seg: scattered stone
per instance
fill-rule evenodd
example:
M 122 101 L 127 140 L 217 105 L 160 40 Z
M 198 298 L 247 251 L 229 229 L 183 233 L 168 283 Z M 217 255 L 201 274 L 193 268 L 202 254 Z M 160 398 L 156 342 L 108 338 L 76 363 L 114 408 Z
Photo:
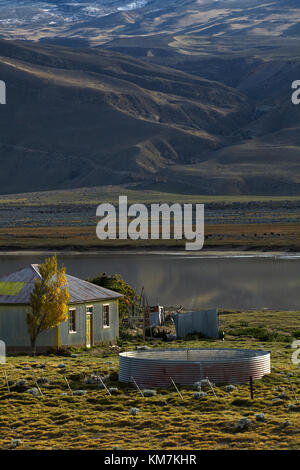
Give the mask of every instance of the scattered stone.
M 248 418 L 241 418 L 238 423 L 237 426 L 238 430 L 245 430 L 249 429 L 249 428 L 251 424 L 251 420 Z
M 294 374 L 291 372 L 287 373 L 288 378 L 289 377 L 292 377 Z
M 75 390 L 73 393 L 74 395 L 81 396 L 86 394 L 88 392 L 85 390 Z
M 281 399 L 279 398 L 275 398 L 273 399 L 272 400 L 272 405 L 279 405 L 285 402 Z
M 119 391 L 117 387 L 111 387 L 108 389 L 111 394 L 117 393 Z
M 58 365 L 58 368 L 62 369 L 66 368 L 66 364 L 62 363 Z
M 129 413 L 133 416 L 134 416 L 138 415 L 139 411 L 139 409 L 134 407 L 130 409 Z
M 287 394 L 285 393 L 281 393 L 279 394 L 278 394 L 277 398 L 283 400 L 288 398 Z
M 259 413 L 255 415 L 256 417 L 256 421 L 261 422 L 265 422 L 266 420 L 264 413 Z
M 40 393 L 38 389 L 39 388 L 33 387 L 35 388 L 29 389 L 27 390 L 27 394 L 28 393 L 35 397 L 40 395 Z
M 167 341 L 173 341 L 177 339 L 177 336 L 173 334 L 167 334 L 166 337 Z
M 287 404 L 288 411 L 293 411 L 297 409 L 297 406 L 294 404 L 289 404 L 288 406 Z
M 77 358 L 78 356 L 78 354 L 72 353 L 70 357 L 73 358 Z
M 112 365 L 114 363 L 111 361 L 105 361 L 104 364 Z
M 66 396 L 69 394 L 67 392 L 63 392 L 59 394 L 62 396 Z
M 151 350 L 151 348 L 145 345 L 141 346 L 137 346 L 136 349 L 140 351 Z
M 193 385 L 193 387 L 197 390 L 201 390 L 201 382 L 199 381 L 200 382 L 195 382 Z
M 147 397 L 151 397 L 156 395 L 157 394 L 156 390 L 148 389 L 144 389 L 143 392 L 144 396 Z
M 101 377 L 97 375 L 91 375 L 85 379 L 85 383 L 91 385 L 101 384 Z
M 22 388 L 22 387 L 26 386 L 27 382 L 25 379 L 23 379 L 19 380 L 16 384 L 17 389 L 18 388 Z
M 49 379 L 45 377 L 40 377 L 37 379 L 37 383 L 40 385 L 50 384 L 49 383 Z
M 13 449 L 21 445 L 22 443 L 21 439 L 12 439 L 10 444 L 10 448 Z
M 114 451 L 120 451 L 124 449 L 121 447 L 116 445 L 117 446 L 115 446 L 111 449 Z
M 26 366 L 26 367 L 21 368 L 24 370 L 31 370 L 31 368 Z
M 97 387 L 100 389 L 105 389 L 105 385 L 103 383 L 99 383 L 98 385 L 97 383 Z
M 285 428 L 291 425 L 291 422 L 289 420 L 287 420 L 285 421 L 281 424 L 282 429 L 283 428 Z
M 233 385 L 227 385 L 225 389 L 226 391 L 226 392 L 230 393 L 235 390 L 237 389 L 237 387 Z
M 207 396 L 207 393 L 206 393 L 202 391 L 198 391 L 200 392 L 195 392 L 194 394 L 194 398 L 197 399 L 201 399 Z
M 209 381 L 209 379 L 203 379 L 199 382 L 198 382 L 200 385 L 200 390 L 203 389 L 210 389 L 215 387 L 215 384 Z
M 46 368 L 46 364 L 39 364 L 35 367 L 41 369 L 42 369 Z

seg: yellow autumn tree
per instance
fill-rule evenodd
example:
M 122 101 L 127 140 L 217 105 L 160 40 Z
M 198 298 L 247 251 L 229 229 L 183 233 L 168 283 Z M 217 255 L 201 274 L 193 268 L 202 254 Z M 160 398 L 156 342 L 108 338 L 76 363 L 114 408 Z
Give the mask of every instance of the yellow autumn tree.
M 41 278 L 35 280 L 34 288 L 31 294 L 31 300 L 30 304 L 31 310 L 27 314 L 27 322 L 33 356 L 36 354 L 36 344 L 38 336 L 41 332 L 51 328 L 57 327 L 61 322 L 65 322 L 68 318 L 68 304 L 70 297 L 67 287 L 67 280 L 65 274 L 65 268 L 58 269 L 57 257 L 55 256 L 46 259 L 44 263 L 39 265 L 39 270 Z

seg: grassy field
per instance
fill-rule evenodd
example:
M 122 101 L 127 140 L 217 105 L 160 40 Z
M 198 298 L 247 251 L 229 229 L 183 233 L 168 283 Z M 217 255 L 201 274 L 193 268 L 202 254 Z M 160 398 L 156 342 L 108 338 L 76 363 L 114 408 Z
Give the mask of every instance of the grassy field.
M 0 228 L 0 250 L 41 250 L 45 249 L 54 250 L 79 250 L 128 249 L 138 250 L 143 249 L 185 249 L 186 240 L 129 240 L 99 240 L 96 236 L 96 223 L 95 226 L 50 227 Z M 261 251 L 276 250 L 283 251 L 287 250 L 294 251 L 300 251 L 300 223 L 279 224 L 275 225 L 268 223 L 261 223 L 259 224 L 207 224 L 205 230 L 205 240 L 204 249 L 218 249 L 257 250 Z
M 239 385 L 229 394 L 223 385 L 215 388 L 216 398 L 211 391 L 201 400 L 194 398 L 193 387 L 180 387 L 182 400 L 174 388 L 157 390 L 157 394 L 150 398 L 143 398 L 133 387 L 118 383 L 118 351 L 133 349 L 144 342 L 140 339 L 124 339 L 118 341 L 118 348 L 109 346 L 88 351 L 76 351 L 76 357 L 40 356 L 10 356 L 6 365 L 0 366 L 6 371 L 10 385 L 10 393 L 8 393 L 2 370 L 0 384 L 0 448 L 37 449 L 100 449 L 111 450 L 117 448 L 126 450 L 147 449 L 300 449 L 300 407 L 296 405 L 295 395 L 290 386 L 289 379 L 299 399 L 299 367 L 291 363 L 292 351 L 289 346 L 299 335 L 300 312 L 242 312 L 228 311 L 220 315 L 220 328 L 226 331 L 225 341 L 192 339 L 166 343 L 160 340 L 149 340 L 148 345 L 155 347 L 224 347 L 251 348 L 271 350 L 272 370 L 271 374 L 256 382 L 254 388 L 254 400 L 250 399 L 249 384 Z M 85 378 L 93 373 L 109 376 L 107 387 L 118 387 L 111 397 L 96 385 L 85 385 Z M 33 375 L 37 378 L 47 378 L 50 382 L 40 386 L 43 395 L 34 397 L 25 391 L 35 386 Z M 238 429 L 237 422 L 244 417 L 251 419 L 250 427 L 242 431 Z M 71 395 L 63 376 L 68 378 L 72 390 L 85 390 L 85 395 Z M 14 382 L 24 378 L 27 382 L 23 388 L 17 389 Z M 129 414 L 131 407 L 136 407 L 140 410 L 137 416 Z M 265 422 L 256 421 L 257 413 L 265 414 Z M 63 370 L 57 366 L 63 363 L 67 366 Z

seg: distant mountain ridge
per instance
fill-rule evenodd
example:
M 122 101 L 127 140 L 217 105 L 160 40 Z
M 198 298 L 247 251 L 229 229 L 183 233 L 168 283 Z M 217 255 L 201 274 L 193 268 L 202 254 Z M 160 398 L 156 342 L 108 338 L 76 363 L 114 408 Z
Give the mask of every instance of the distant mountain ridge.
M 0 41 L 0 77 L 7 82 L 8 105 L 0 107 L 0 150 L 1 166 L 0 183 L 2 193 L 102 184 L 109 180 L 111 184 L 140 180 L 159 179 L 161 169 L 177 164 L 188 164 L 203 160 L 212 152 L 236 140 L 231 134 L 238 131 L 241 122 L 246 123 L 252 108 L 242 94 L 224 85 L 161 66 L 146 64 L 138 60 L 105 50 L 87 50 Z
M 300 77 L 300 8 L 297 2 L 276 0 L 263 4 L 256 0 L 225 0 L 221 2 L 186 0 L 149 0 L 147 5 L 102 16 L 74 17 L 74 21 L 50 26 L 43 21 L 21 25 L 5 24 L 1 10 L 5 2 L 0 2 L 0 20 L 2 36 L 17 37 L 23 41 L 0 40 L 0 78 L 7 83 L 8 105 L 0 107 L 0 193 L 9 193 L 135 183 L 138 188 L 189 194 L 248 194 L 287 195 L 300 194 L 300 108 L 291 104 L 291 83 Z M 69 16 L 74 14 L 73 2 L 59 2 Z M 105 0 L 106 5 L 120 7 L 121 1 Z M 100 2 L 79 2 L 81 8 Z M 24 9 L 33 2 L 23 2 Z M 58 1 L 51 2 L 55 9 Z

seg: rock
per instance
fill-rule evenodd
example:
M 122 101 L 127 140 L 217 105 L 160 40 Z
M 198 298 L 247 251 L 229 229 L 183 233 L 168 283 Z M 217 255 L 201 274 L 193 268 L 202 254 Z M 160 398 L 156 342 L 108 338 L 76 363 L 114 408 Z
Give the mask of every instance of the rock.
M 199 381 L 200 382 L 195 382 L 193 385 L 194 389 L 199 390 L 201 390 L 201 382 Z
M 279 398 L 275 398 L 273 399 L 272 400 L 272 405 L 279 405 L 285 402 L 281 399 Z
M 105 389 L 105 385 L 103 383 L 99 383 L 98 385 L 97 383 L 97 387 L 100 389 Z
M 45 377 L 40 377 L 37 379 L 37 383 L 40 385 L 50 384 L 49 383 L 49 379 Z
M 145 345 L 142 346 L 138 346 L 137 345 L 136 350 L 141 351 L 145 351 L 153 349 Z
M 74 395 L 81 396 L 86 394 L 88 392 L 85 390 L 77 390 L 73 392 Z
M 143 395 L 146 397 L 150 397 L 155 396 L 157 392 L 155 391 L 157 390 L 148 389 L 144 389 L 143 391 Z
M 291 422 L 287 420 L 285 421 L 280 425 L 282 426 L 280 427 L 285 428 L 291 425 Z
M 27 371 L 32 369 L 29 367 L 23 367 L 22 370 L 27 370 Z
M 42 369 L 46 368 L 46 364 L 39 364 L 35 367 L 38 368 Z
M 62 396 L 66 396 L 69 394 L 67 392 L 63 392 L 59 394 Z
M 266 420 L 264 413 L 259 413 L 255 415 L 256 419 L 256 421 L 261 422 L 265 422 Z
M 23 379 L 19 380 L 16 384 L 17 389 L 18 388 L 22 388 L 22 387 L 26 386 L 27 382 L 25 379 Z
M 32 396 L 36 397 L 40 395 L 40 393 L 38 389 L 38 388 L 35 387 L 31 389 L 26 390 L 28 391 L 26 392 L 32 395 Z
M 166 337 L 167 341 L 173 341 L 177 339 L 176 335 L 172 334 L 166 334 Z
M 105 361 L 104 364 L 112 365 L 114 363 L 111 361 Z
M 194 394 L 194 398 L 197 399 L 201 399 L 207 396 L 207 393 L 206 393 L 202 391 L 198 391 L 200 392 L 195 392 Z
M 215 387 L 215 384 L 209 381 L 209 379 L 203 379 L 197 384 L 200 384 L 200 389 L 210 389 Z
M 112 387 L 108 389 L 111 394 L 117 393 L 118 392 L 118 388 L 116 387 Z
M 251 424 L 251 420 L 248 418 L 241 418 L 238 423 L 237 426 L 238 430 L 245 430 L 249 429 L 249 428 Z
M 73 358 L 77 358 L 78 356 L 78 354 L 72 353 L 70 357 Z
M 288 398 L 287 394 L 285 393 L 280 393 L 276 398 L 283 400 Z
M 297 409 L 297 406 L 294 404 L 291 404 L 287 405 L 288 412 L 289 411 L 293 411 Z
M 97 375 L 91 375 L 85 379 L 85 383 L 90 385 L 101 384 L 101 377 Z
M 62 363 L 58 365 L 58 368 L 62 369 L 66 368 L 66 364 Z
M 138 415 L 139 411 L 139 409 L 134 407 L 130 409 L 129 413 L 133 416 L 134 416 Z
M 226 391 L 226 392 L 230 393 L 238 388 L 233 385 L 227 385 L 225 389 Z
M 10 444 L 10 448 L 14 449 L 15 448 L 21 445 L 22 443 L 21 439 L 12 439 Z

